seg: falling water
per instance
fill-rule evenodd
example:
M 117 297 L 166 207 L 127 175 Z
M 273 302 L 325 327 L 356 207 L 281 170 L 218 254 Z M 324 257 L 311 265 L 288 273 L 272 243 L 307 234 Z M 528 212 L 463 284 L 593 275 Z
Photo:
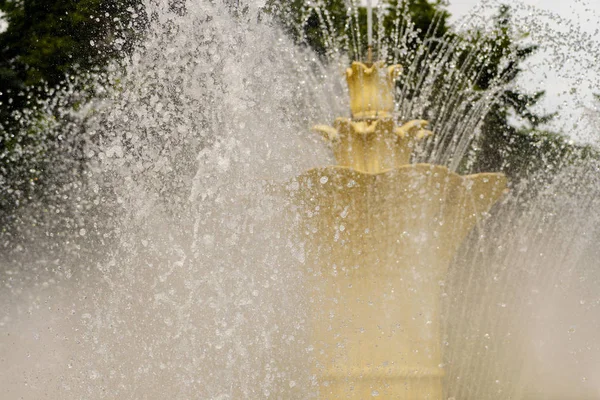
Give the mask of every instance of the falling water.
M 308 168 L 332 164 L 327 148 L 309 130 L 310 126 L 347 114 L 348 105 L 340 71 L 349 62 L 344 54 L 361 46 L 359 35 L 330 39 L 331 63 L 323 64 L 315 54 L 292 43 L 254 6 L 237 15 L 229 5 L 201 2 L 188 7 L 185 15 L 174 14 L 166 3 L 147 4 L 147 13 L 153 16 L 145 40 L 127 62 L 99 80 L 99 95 L 59 129 L 88 137 L 81 152 L 88 161 L 83 171 L 57 165 L 53 194 L 20 210 L 2 236 L 0 342 L 0 385 L 8 399 L 143 398 L 211 399 L 268 398 L 297 399 L 314 398 L 317 390 L 310 369 L 314 349 L 307 336 L 307 315 L 310 301 L 303 273 L 305 265 L 303 242 L 296 239 L 297 222 L 289 219 L 289 201 L 277 189 Z M 600 328 L 598 228 L 598 164 L 583 161 L 527 178 L 472 232 L 443 283 L 445 363 L 448 399 L 595 398 L 600 395 L 598 332 Z M 403 91 L 399 93 L 398 110 L 400 119 L 428 118 L 437 136 L 417 150 L 416 160 L 440 163 L 458 171 L 486 111 L 504 87 L 499 83 L 482 94 L 467 88 L 482 67 L 475 61 L 462 69 L 443 70 L 440 65 L 451 65 L 461 43 L 451 40 L 417 45 L 414 27 L 399 17 L 394 51 L 375 34 L 377 56 L 404 64 Z M 533 194 L 524 188 L 537 182 L 539 187 Z M 356 9 L 348 14 L 353 25 Z

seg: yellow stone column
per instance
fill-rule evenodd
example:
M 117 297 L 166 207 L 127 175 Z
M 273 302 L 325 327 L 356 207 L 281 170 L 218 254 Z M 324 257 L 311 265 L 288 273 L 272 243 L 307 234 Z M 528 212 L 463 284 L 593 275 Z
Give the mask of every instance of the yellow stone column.
M 412 143 L 432 133 L 424 129 L 426 121 L 413 121 L 398 127 L 393 119 L 393 86 L 398 67 L 385 67 L 381 62 L 370 65 L 355 62 L 347 72 L 353 119 L 337 119 L 333 127 L 321 126 L 316 127 L 330 143 L 339 165 L 313 169 L 298 177 L 291 193 L 300 208 L 303 219 L 302 238 L 306 244 L 307 264 L 312 290 L 311 332 L 316 362 L 313 371 L 319 382 L 319 399 L 443 399 L 443 378 L 439 308 L 440 284 L 459 245 L 467 234 L 504 192 L 506 181 L 502 174 L 482 174 L 461 177 L 442 166 L 423 164 L 409 164 Z

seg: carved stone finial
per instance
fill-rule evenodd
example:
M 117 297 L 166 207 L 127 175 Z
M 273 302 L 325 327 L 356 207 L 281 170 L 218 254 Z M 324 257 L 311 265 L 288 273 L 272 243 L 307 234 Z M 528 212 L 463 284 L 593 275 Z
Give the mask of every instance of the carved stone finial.
M 384 62 L 380 61 L 374 63 L 370 66 L 360 62 L 355 61 L 346 71 L 346 78 L 350 95 L 350 102 L 353 119 L 381 118 L 390 118 L 394 110 L 394 87 L 395 81 L 401 70 L 401 65 L 394 65 L 386 67 Z
M 352 118 L 338 118 L 333 126 L 317 125 L 313 129 L 321 134 L 331 145 L 338 165 L 369 173 L 379 173 L 409 164 L 412 151 L 416 142 L 433 134 L 427 128 L 427 121 L 421 120 L 410 121 L 398 127 L 393 116 L 394 108 L 394 93 L 395 81 L 401 70 L 399 65 L 386 66 L 384 62 L 380 61 L 369 65 L 355 61 L 346 71 L 346 78 L 349 89 Z

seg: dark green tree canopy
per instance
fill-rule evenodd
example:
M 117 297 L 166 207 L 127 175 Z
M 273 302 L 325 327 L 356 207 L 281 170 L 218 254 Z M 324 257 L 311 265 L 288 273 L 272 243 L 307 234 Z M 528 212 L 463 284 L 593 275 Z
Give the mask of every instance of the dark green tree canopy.
M 63 164 L 66 170 L 83 161 L 82 147 L 85 136 L 72 137 L 58 127 L 52 120 L 60 120 L 65 127 L 70 123 L 65 120 L 64 111 L 75 107 L 88 96 L 93 96 L 93 86 L 88 83 L 104 70 L 110 61 L 126 56 L 134 45 L 136 36 L 146 21 L 138 0 L 0 0 L 0 10 L 7 25 L 6 30 L 0 33 L 0 223 L 3 226 L 1 218 L 33 198 L 49 191 L 48 181 L 55 178 L 48 171 L 50 166 Z M 74 100 L 63 96 L 54 103 L 53 97 L 65 87 L 79 92 Z
M 25 107 L 31 97 L 43 97 L 47 88 L 53 88 L 62 83 L 67 75 L 74 74 L 80 75 L 101 70 L 110 60 L 127 53 L 133 44 L 132 36 L 137 24 L 143 23 L 143 19 L 134 18 L 140 13 L 138 0 L 26 0 L 20 1 L 0 0 L 0 8 L 8 25 L 6 31 L 0 34 L 0 101 L 3 106 L 2 125 L 9 124 L 6 113 Z
M 349 2 L 344 0 L 325 0 L 314 6 L 309 2 L 302 0 L 281 1 L 277 0 L 269 0 L 265 8 L 267 12 L 273 14 L 288 34 L 292 36 L 298 44 L 310 46 L 316 53 L 325 58 L 328 52 L 342 50 L 348 52 L 351 59 L 360 59 L 366 54 L 367 42 L 367 14 L 365 8 L 349 6 Z M 375 12 L 375 19 L 382 18 L 381 24 L 384 28 L 384 35 L 380 40 L 389 41 L 401 14 L 408 16 L 416 31 L 421 39 L 429 36 L 440 37 L 447 33 L 448 29 L 447 24 L 449 13 L 442 8 L 441 1 L 431 2 L 427 0 L 413 0 L 409 1 L 395 0 L 384 0 L 380 8 L 381 13 Z M 360 48 L 355 48 L 348 41 L 354 41 L 356 46 L 360 41 Z M 333 43 L 337 48 L 330 48 Z

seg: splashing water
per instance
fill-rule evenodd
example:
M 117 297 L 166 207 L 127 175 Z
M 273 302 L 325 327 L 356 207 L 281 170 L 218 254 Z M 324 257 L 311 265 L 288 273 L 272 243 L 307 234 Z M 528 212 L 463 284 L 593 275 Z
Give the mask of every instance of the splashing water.
M 275 398 L 300 399 L 316 397 L 315 382 L 309 371 L 314 349 L 307 337 L 308 289 L 302 273 L 305 266 L 303 242 L 296 238 L 297 222 L 289 219 L 290 202 L 275 189 L 308 168 L 332 164 L 328 151 L 309 131 L 309 126 L 347 114 L 348 105 L 340 71 L 348 49 L 361 47 L 356 35 L 330 44 L 335 61 L 324 66 L 314 54 L 293 44 L 255 8 L 236 15 L 229 6 L 203 2 L 188 7 L 184 16 L 171 13 L 168 4 L 147 4 L 148 14 L 154 16 L 146 38 L 123 69 L 113 71 L 103 95 L 89 104 L 67 127 L 90 137 L 82 151 L 89 161 L 84 171 L 74 176 L 70 167 L 57 178 L 56 197 L 20 211 L 13 222 L 18 227 L 2 236 L 0 342 L 0 385 L 9 398 L 200 398 L 204 399 Z M 598 164 L 588 161 L 564 166 L 549 178 L 544 171 L 521 183 L 468 238 L 443 284 L 447 397 L 457 399 L 595 398 L 600 392 L 598 333 L 600 329 L 600 270 L 598 263 Z M 414 28 L 399 18 L 395 44 L 398 52 L 379 40 L 377 53 L 406 67 L 398 105 L 400 119 L 427 117 L 438 136 L 417 150 L 415 161 L 431 161 L 459 170 L 487 110 L 504 88 L 499 81 L 483 94 L 468 88 L 482 66 L 475 61 L 468 67 L 447 70 L 462 43 L 450 40 L 413 46 Z M 525 187 L 538 182 L 541 188 L 532 195 Z

